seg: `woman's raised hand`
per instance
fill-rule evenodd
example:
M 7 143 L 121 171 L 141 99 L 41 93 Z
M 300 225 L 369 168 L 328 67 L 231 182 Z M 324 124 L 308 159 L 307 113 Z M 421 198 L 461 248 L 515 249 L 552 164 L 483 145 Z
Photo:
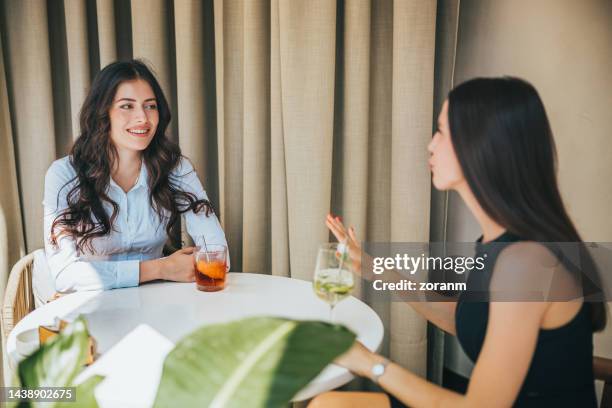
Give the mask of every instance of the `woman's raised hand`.
M 327 226 L 339 242 L 345 245 L 349 255 L 351 270 L 358 275 L 361 275 L 362 249 L 361 250 L 360 242 L 356 236 L 354 229 L 351 227 L 347 229 L 346 228 L 339 217 L 335 217 L 330 214 L 328 214 L 325 222 Z

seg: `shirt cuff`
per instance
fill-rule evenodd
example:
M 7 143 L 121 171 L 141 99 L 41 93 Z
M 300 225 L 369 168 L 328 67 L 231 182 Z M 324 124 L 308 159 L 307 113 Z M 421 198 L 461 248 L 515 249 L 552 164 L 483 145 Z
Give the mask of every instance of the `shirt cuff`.
M 139 285 L 140 271 L 140 260 L 130 260 L 128 261 L 120 261 L 116 263 L 117 270 L 116 271 L 116 280 L 114 288 L 134 287 Z

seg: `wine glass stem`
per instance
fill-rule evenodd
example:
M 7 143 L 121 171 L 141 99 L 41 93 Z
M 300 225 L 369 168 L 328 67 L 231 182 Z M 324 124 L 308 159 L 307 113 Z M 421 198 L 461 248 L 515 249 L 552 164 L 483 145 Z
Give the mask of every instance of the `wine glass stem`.
M 335 305 L 330 305 L 330 322 L 333 322 L 334 320 L 334 313 Z

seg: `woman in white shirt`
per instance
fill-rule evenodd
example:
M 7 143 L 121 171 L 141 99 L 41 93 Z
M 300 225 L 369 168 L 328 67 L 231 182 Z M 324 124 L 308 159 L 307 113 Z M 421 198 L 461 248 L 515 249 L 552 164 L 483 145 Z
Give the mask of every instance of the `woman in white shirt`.
M 157 279 L 185 282 L 194 281 L 193 248 L 184 248 L 162 259 L 162 249 L 173 228 L 177 226 L 184 213 L 188 232 L 197 241 L 205 238 L 206 243 L 228 245 L 213 208 L 190 162 L 181 155 L 180 147 L 165 136 L 171 116 L 167 101 L 154 75 L 140 60 L 111 63 L 96 76 L 80 112 L 80 134 L 68 156 L 53 162 L 45 177 L 44 210 L 45 251 L 52 279 L 58 292 L 108 289 L 136 286 L 140 283 Z

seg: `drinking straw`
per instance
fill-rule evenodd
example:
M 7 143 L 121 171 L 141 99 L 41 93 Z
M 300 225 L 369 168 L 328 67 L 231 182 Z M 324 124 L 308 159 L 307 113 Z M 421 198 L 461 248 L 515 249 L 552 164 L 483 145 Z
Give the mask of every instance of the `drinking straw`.
M 206 242 L 205 237 L 204 235 L 201 235 L 202 241 L 204 245 L 206 260 L 209 264 L 210 262 L 210 260 L 207 246 Z
M 337 272 L 341 273 L 344 259 L 344 255 L 348 248 L 346 246 L 348 239 L 345 239 L 339 244 L 342 245 L 342 250 L 340 253 L 339 271 Z

